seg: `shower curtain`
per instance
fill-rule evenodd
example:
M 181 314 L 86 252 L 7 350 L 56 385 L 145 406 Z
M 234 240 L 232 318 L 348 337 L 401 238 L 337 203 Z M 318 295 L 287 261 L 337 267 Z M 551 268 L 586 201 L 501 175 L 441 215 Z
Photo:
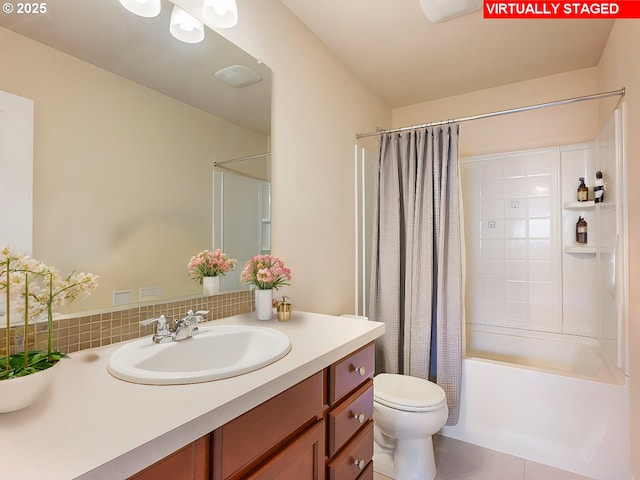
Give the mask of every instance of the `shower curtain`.
M 448 124 L 444 126 L 422 128 L 403 133 L 382 134 L 379 140 L 377 190 L 374 220 L 369 316 L 372 320 L 385 322 L 386 332 L 376 343 L 377 372 L 398 373 L 428 379 L 431 373 L 446 393 L 449 411 L 448 426 L 458 422 L 462 350 L 463 312 L 463 267 L 458 155 L 459 124 Z

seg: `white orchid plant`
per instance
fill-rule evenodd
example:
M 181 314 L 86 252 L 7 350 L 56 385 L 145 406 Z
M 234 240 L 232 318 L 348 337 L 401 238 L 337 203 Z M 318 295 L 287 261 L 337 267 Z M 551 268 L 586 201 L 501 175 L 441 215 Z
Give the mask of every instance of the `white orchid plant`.
M 6 332 L 5 336 L 6 346 L 6 354 L 0 357 L 0 380 L 29 375 L 51 367 L 64 356 L 63 352 L 53 352 L 53 307 L 67 304 L 79 297 L 86 297 L 97 288 L 97 276 L 90 273 L 73 273 L 64 277 L 55 269 L 22 253 L 15 253 L 5 246 L 0 252 L 0 290 L 5 298 Z M 25 337 L 23 352 L 10 355 L 11 341 L 10 331 L 11 323 L 11 314 L 14 312 L 22 316 L 26 336 L 27 329 L 30 321 L 46 315 L 48 323 L 48 332 L 47 351 L 34 350 L 29 351 Z

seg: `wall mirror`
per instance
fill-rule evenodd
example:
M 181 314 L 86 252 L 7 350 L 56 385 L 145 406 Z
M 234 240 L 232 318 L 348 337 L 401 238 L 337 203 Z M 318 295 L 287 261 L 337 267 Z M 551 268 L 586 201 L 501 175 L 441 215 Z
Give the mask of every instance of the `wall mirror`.
M 196 252 L 221 246 L 212 238 L 220 228 L 215 226 L 214 170 L 269 184 L 269 157 L 214 167 L 214 163 L 269 153 L 270 132 L 271 76 L 269 68 L 205 26 L 205 40 L 194 45 L 179 41 L 168 32 L 173 3 L 163 0 L 161 13 L 155 18 L 142 18 L 124 9 L 117 0 L 56 0 L 42 13 L 23 14 L 13 13 L 0 15 L 0 61 L 3 67 L 0 90 L 34 100 L 33 231 L 33 256 L 63 272 L 89 271 L 100 276 L 99 288 L 87 299 L 76 302 L 61 313 L 68 313 L 198 295 L 203 287 L 189 278 L 186 265 Z M 214 73 L 234 65 L 244 65 L 259 74 L 260 82 L 237 89 L 222 82 Z

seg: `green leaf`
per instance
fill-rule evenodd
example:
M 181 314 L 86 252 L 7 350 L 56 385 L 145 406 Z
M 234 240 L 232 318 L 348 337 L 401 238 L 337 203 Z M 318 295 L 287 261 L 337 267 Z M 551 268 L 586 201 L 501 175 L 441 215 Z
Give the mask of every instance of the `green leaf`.
M 10 369 L 7 369 L 7 356 L 0 357 L 0 380 L 24 376 L 39 372 L 50 368 L 62 358 L 67 358 L 67 355 L 60 352 L 52 352 L 50 360 L 47 351 L 30 351 L 27 355 L 27 366 L 25 366 L 25 357 L 24 353 L 13 354 L 8 358 Z

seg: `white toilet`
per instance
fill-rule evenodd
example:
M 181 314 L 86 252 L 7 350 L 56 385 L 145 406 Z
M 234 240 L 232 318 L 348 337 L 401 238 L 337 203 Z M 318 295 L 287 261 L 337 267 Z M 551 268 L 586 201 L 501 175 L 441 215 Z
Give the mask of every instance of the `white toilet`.
M 436 475 L 436 469 L 432 439 L 432 435 L 439 431 L 445 424 L 448 416 L 448 409 L 444 390 L 436 384 L 423 379 L 409 376 L 383 373 L 374 377 L 374 471 L 395 480 L 433 480 Z

